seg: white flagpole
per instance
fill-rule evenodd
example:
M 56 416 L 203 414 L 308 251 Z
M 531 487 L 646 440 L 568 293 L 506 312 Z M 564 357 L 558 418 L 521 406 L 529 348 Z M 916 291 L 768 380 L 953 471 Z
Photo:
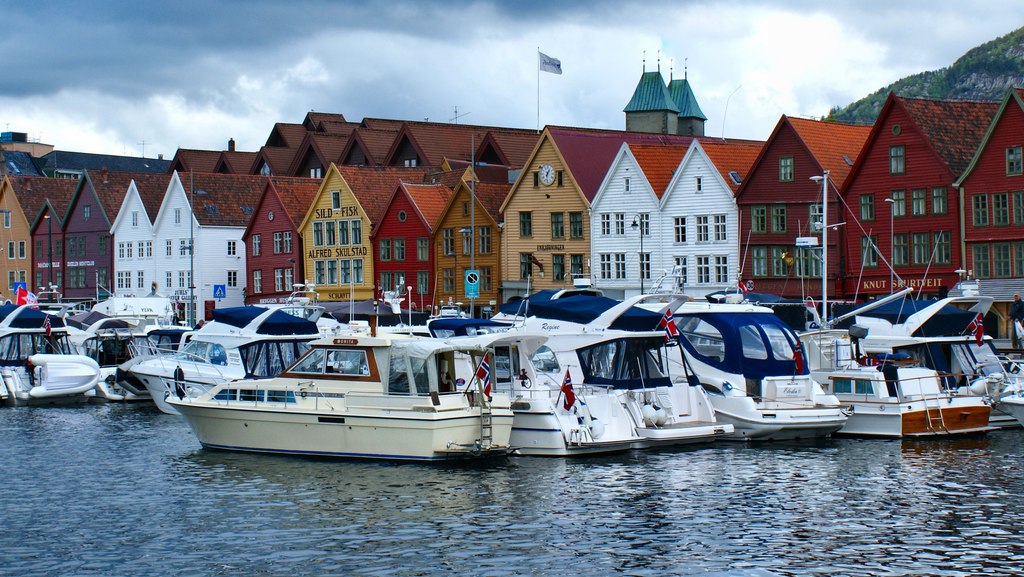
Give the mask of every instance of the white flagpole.
M 539 82 L 540 76 L 540 56 L 539 47 L 537 47 L 537 132 L 540 132 L 539 128 L 540 116 L 539 112 L 540 94 Z

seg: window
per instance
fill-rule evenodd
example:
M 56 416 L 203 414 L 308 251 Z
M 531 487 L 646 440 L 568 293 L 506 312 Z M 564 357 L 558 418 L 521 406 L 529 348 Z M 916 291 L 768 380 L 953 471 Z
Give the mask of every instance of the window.
M 924 216 L 927 214 L 926 205 L 926 189 L 915 189 L 910 193 L 912 194 L 911 201 L 911 214 L 914 216 Z
M 552 275 L 554 280 L 559 281 L 564 280 L 566 275 L 565 264 L 565 254 L 552 254 Z
M 319 260 L 314 261 L 314 279 L 316 284 L 321 285 L 326 284 L 326 265 L 325 261 Z
M 23 259 L 27 258 L 26 251 L 26 241 L 23 240 L 18 242 L 18 258 Z M 101 256 L 106 254 L 104 239 L 107 237 L 100 236 L 100 246 L 102 250 L 99 251 Z
M 344 259 L 339 261 L 339 265 L 340 283 L 346 284 L 350 284 L 352 282 L 351 271 L 351 265 L 352 261 L 348 259 Z
M 673 222 L 674 238 L 675 243 L 686 243 L 686 217 L 675 217 Z
M 942 215 L 947 214 L 948 210 L 947 197 L 947 192 L 945 187 L 932 187 L 932 215 Z
M 349 221 L 345 220 L 341 220 L 336 223 L 337 226 L 338 242 L 339 245 L 350 245 L 349 226 Z
M 570 257 L 570 274 L 577 276 L 580 276 L 584 274 L 583 266 L 584 264 L 584 254 L 571 254 Z
M 786 257 L 788 256 L 784 247 L 777 247 L 771 247 L 772 276 L 779 277 L 787 277 L 789 272 Z
M 138 211 L 132 211 L 131 218 L 131 226 L 134 227 L 138 227 Z
M 563 171 L 559 169 L 556 173 L 557 179 L 557 187 L 562 187 L 564 182 Z
M 714 256 L 715 264 L 715 281 L 719 284 L 727 284 L 729 280 L 728 275 L 728 256 Z
M 631 191 L 630 183 L 630 179 L 631 178 L 628 177 L 624 178 L 624 192 L 628 192 L 627 193 Z
M 766 277 L 768 273 L 768 251 L 766 246 L 755 246 L 751 248 L 752 275 L 755 277 Z
M 186 280 L 186 275 L 187 271 L 178 271 L 178 288 L 188 288 Z
M 702 186 L 702 177 L 698 176 L 696 177 L 695 178 L 695 189 L 696 193 L 700 193 L 703 191 Z
M 133 258 L 133 243 L 129 242 L 125 242 L 126 250 L 126 258 L 130 259 Z
M 600 255 L 600 279 L 611 279 L 611 254 L 604 253 Z
M 615 279 L 626 279 L 626 262 L 625 253 L 614 253 L 614 261 Z
M 583 216 L 582 212 L 569 212 L 570 232 L 570 238 L 575 239 L 582 239 L 584 236 L 584 229 Z
M 727 241 L 726 215 L 722 214 L 713 216 L 714 222 L 714 241 Z
M 478 228 L 479 236 L 479 254 L 491 254 L 492 248 L 491 230 L 490 226 L 482 226 Z
M 651 257 L 650 253 L 644 252 L 639 254 L 639 270 L 641 279 L 645 279 L 646 280 L 651 278 Z
M 443 291 L 446 293 L 454 293 L 455 289 L 454 286 L 454 275 L 455 273 L 454 268 L 446 268 L 442 270 L 443 284 Z
M 997 226 L 1005 225 L 1009 225 L 1010 221 L 1009 198 L 1008 193 L 994 193 L 992 196 L 992 210 L 993 224 Z
M 480 267 L 480 291 L 489 291 L 493 290 L 493 286 L 492 271 L 491 267 L 484 267 Z
M 1014 213 L 1014 224 L 1021 225 L 1019 224 L 1024 224 L 1024 191 L 1018 191 L 1013 193 Z
M 292 234 L 289 230 L 283 233 L 283 253 L 292 253 Z
M 988 245 L 983 244 L 973 246 L 973 255 L 974 273 L 976 278 L 989 278 L 991 275 L 989 249 Z
M 99 255 L 106 255 L 106 241 L 107 237 L 101 235 L 100 239 L 99 250 Z M 146 257 L 153 257 L 153 241 L 149 240 L 151 241 L 146 241 Z
M 532 173 L 533 179 L 533 187 L 538 189 L 539 185 L 539 174 L 536 170 Z
M 1015 276 L 1024 276 L 1024 242 L 1016 242 L 1014 245 L 1014 268 Z
M 697 242 L 708 242 L 710 239 L 710 231 L 709 216 L 705 215 L 696 216 L 697 238 Z
M 794 161 L 793 157 L 780 157 L 779 162 L 779 178 L 780 182 L 790 182 L 794 180 Z
M 341 201 L 340 197 L 341 195 L 340 190 L 331 190 L 331 205 L 332 209 L 336 210 L 341 208 Z
M 3 210 L 3 220 L 4 228 L 11 228 L 11 210 Z
M 795 261 L 796 267 L 795 276 L 802 278 L 817 279 L 821 279 L 821 261 L 816 251 L 811 249 L 798 249 Z
M 8 255 L 8 259 L 15 259 L 16 249 L 16 245 L 15 241 L 8 241 L 8 247 L 7 251 Z M 74 254 L 69 254 L 70 257 L 74 257 Z M 74 247 L 74 243 L 69 246 Z
M 166 271 L 165 278 L 165 285 L 169 290 L 173 285 L 173 273 L 170 271 Z
M 988 203 L 988 196 L 985 194 L 978 194 L 973 196 L 972 205 L 973 224 L 976 226 L 986 226 L 989 224 Z
M 429 293 L 429 271 L 417 271 L 417 294 L 422 295 Z
M 893 145 L 889 147 L 889 171 L 890 175 L 901 175 L 905 174 L 905 145 Z
M 930 233 L 925 232 L 923 233 L 913 233 L 912 237 L 913 249 L 913 264 L 918 265 L 927 265 L 930 257 Z
M 1022 146 L 1017 146 L 1015 147 L 1010 147 L 1006 149 L 1006 172 L 1007 176 L 1014 176 L 1024 174 L 1024 164 L 1022 164 Z
M 468 227 L 460 229 L 462 236 L 462 255 L 470 255 L 472 250 L 472 241 L 471 237 L 472 230 Z
M 813 203 L 809 205 L 809 218 L 808 222 L 810 226 L 810 231 L 813 233 L 820 233 L 824 222 L 823 218 L 822 209 L 823 207 L 821 203 Z
M 621 236 L 625 234 L 625 213 L 615 213 L 615 234 Z
M 91 216 L 91 205 L 84 205 L 83 208 L 83 219 L 86 220 L 90 220 Z
M 442 230 L 442 248 L 444 256 L 453 256 L 455 253 L 454 229 L 450 227 Z
M 897 234 L 893 236 L 893 251 L 892 258 L 894 266 L 905 266 L 909 264 L 909 248 L 908 244 L 909 239 L 907 234 Z
M 379 239 L 379 260 L 384 261 L 391 261 L 391 239 Z
M 335 221 L 327 221 L 324 223 L 325 241 L 325 246 L 335 246 L 337 243 L 336 231 L 335 226 Z
M 951 264 L 951 258 L 950 231 L 938 231 L 933 233 L 934 244 L 933 251 L 935 264 Z
M 875 220 L 875 214 L 874 195 L 870 194 L 866 194 L 864 195 L 860 195 L 859 201 L 860 209 L 860 217 L 862 221 L 871 221 Z
M 891 191 L 890 197 L 893 202 L 891 204 L 892 216 L 896 218 L 903 217 L 906 215 L 905 191 L 901 190 Z
M 640 234 L 640 235 L 648 237 L 650 236 L 650 222 L 649 213 L 641 213 L 637 215 L 637 222 Z
M 181 208 L 175 208 L 174 211 L 174 224 L 180 224 L 181 222 Z
M 250 241 L 252 246 L 252 256 L 260 256 L 261 246 L 261 235 L 256 234 L 252 236 Z
M 405 261 L 406 259 L 405 239 L 394 239 L 393 244 L 393 257 L 395 261 Z
M 785 205 L 774 205 L 772 208 L 772 233 L 786 233 L 786 209 Z
M 611 234 L 611 215 L 607 213 L 600 214 L 601 230 L 601 235 L 607 236 Z
M 282 233 L 276 232 L 273 236 L 274 244 L 274 248 L 273 250 L 274 254 L 280 254 L 282 251 Z
M 171 239 L 167 239 L 165 242 L 166 254 L 166 256 L 172 256 L 173 252 L 173 243 Z M 119 251 L 120 249 L 120 242 L 119 244 Z
M 696 256 L 697 266 L 697 284 L 711 284 L 711 271 L 710 256 Z
M 318 221 L 313 223 L 313 244 L 318 247 L 324 245 L 324 235 L 323 228 L 324 222 Z
M 872 235 L 870 236 L 862 236 L 861 243 L 862 263 L 864 267 L 869 268 L 878 267 L 878 256 L 875 247 L 877 243 L 877 236 Z
M 425 261 L 429 260 L 429 238 L 417 238 L 417 261 Z
M 227 243 L 227 256 L 235 256 L 237 253 L 237 245 L 236 241 L 230 240 Z
M 327 263 L 327 285 L 338 285 L 338 261 L 334 260 L 328 260 Z
M 283 291 L 284 281 L 284 269 L 275 269 L 275 291 L 279 292 Z
M 532 212 L 528 211 L 521 211 L 519 215 L 520 237 L 532 237 Z
M 993 245 L 993 276 L 998 277 L 1007 277 L 1011 276 L 1012 249 L 1010 243 L 998 243 Z
M 144 258 L 145 255 L 144 250 L 144 241 L 138 241 L 137 246 L 137 258 Z M 79 239 L 79 256 L 85 256 L 85 241 L 84 237 Z
M 525 280 L 532 276 L 532 253 L 520 253 L 520 279 Z
M 674 259 L 674 266 L 678 275 L 677 285 L 681 289 L 688 281 L 687 256 L 676 256 Z
M 755 233 L 767 233 L 767 207 L 763 205 L 756 205 L 751 207 L 751 231 Z
M 189 252 L 188 251 L 189 246 L 188 243 L 188 239 L 179 239 L 179 256 L 188 256 Z M 132 244 L 128 243 L 128 257 L 131 258 L 131 245 Z
M 262 292 L 262 270 L 253 270 L 253 280 L 252 284 L 254 293 L 258 294 Z

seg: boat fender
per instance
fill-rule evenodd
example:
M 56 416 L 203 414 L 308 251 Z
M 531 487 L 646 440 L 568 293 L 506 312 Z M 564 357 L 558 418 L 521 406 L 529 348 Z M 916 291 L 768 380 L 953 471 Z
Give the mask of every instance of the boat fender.
M 664 426 L 668 419 L 668 412 L 663 408 L 659 406 L 655 405 L 655 424 L 658 426 Z
M 650 427 L 654 426 L 656 421 L 656 410 L 650 404 L 646 404 L 641 407 L 641 415 L 645 426 Z
M 592 417 L 591 419 L 590 428 L 592 438 L 599 439 L 603 434 L 605 429 L 602 421 Z

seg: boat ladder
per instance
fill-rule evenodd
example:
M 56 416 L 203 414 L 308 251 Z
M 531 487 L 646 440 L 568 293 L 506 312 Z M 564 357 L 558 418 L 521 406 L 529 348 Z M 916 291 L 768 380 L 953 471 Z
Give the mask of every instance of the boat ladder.
M 480 406 L 480 440 L 479 440 L 481 448 L 490 448 L 493 441 L 492 418 L 492 411 L 490 405 L 485 402 Z
M 942 411 L 940 395 L 934 396 L 935 406 L 931 408 L 926 397 L 924 400 L 924 405 L 926 417 L 926 423 L 929 430 L 937 432 L 942 431 L 949 432 L 945 425 Z

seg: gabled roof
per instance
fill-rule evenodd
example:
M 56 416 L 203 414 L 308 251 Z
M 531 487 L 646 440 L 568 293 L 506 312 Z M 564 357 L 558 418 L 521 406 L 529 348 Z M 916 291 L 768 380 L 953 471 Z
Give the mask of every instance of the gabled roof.
M 667 89 L 671 99 L 679 110 L 679 117 L 684 118 L 697 118 L 703 120 L 707 120 L 699 106 L 688 80 L 684 77 L 683 79 L 675 79 L 670 81 Z
M 400 182 L 422 182 L 428 169 L 422 168 L 379 167 L 357 167 L 343 166 L 337 168 L 339 173 L 344 179 L 360 204 L 366 215 L 375 227 L 383 216 L 392 193 Z
M 421 161 L 420 166 L 439 167 L 445 158 L 467 158 L 474 155 L 473 142 L 482 142 L 489 128 L 470 125 L 446 124 L 427 122 L 407 122 L 394 140 L 384 163 L 391 166 L 399 161 L 395 158 L 406 142 L 415 149 Z
M 653 71 L 643 73 L 636 87 L 633 96 L 622 112 L 669 111 L 680 113 L 679 107 L 673 102 L 660 71 Z
M 287 123 L 276 123 L 268 136 L 265 146 L 292 148 L 297 147 L 305 136 L 307 129 L 303 124 Z
M 932 147 L 956 178 L 966 169 L 1000 105 L 996 102 L 962 101 L 895 97 L 901 104 L 927 139 Z
M 764 146 L 764 143 L 755 141 L 729 142 L 710 140 L 703 140 L 699 143 L 723 179 L 730 188 L 734 195 L 742 184 Z M 733 179 L 733 172 L 739 180 Z
M 263 176 L 208 173 L 187 173 L 178 175 L 187 199 L 193 199 L 193 213 L 199 224 L 206 226 L 221 226 L 246 227 L 269 178 Z
M 510 184 L 509 174 L 514 169 L 506 165 L 482 164 L 478 163 L 472 167 L 472 172 L 478 182 L 487 182 L 501 184 Z M 449 171 L 459 172 L 461 176 L 471 169 L 471 163 L 464 160 L 458 160 L 446 159 L 445 163 Z M 455 186 L 459 180 L 464 178 L 460 178 L 451 182 L 451 186 Z
M 317 193 L 321 183 L 320 179 L 297 177 L 271 177 L 265 187 L 272 188 L 277 194 L 291 219 L 296 226 L 302 221 Z M 260 199 L 261 204 L 265 197 L 265 193 Z
M 62 219 L 62 227 L 66 226 L 71 210 L 86 187 L 92 187 L 99 201 L 102 214 L 107 220 L 111 225 L 116 219 L 132 181 L 136 181 L 136 186 L 143 198 L 155 191 L 162 195 L 166 189 L 168 181 L 168 175 L 161 173 L 132 172 L 106 171 L 108 170 L 92 171 L 86 170 L 82 184 L 77 188 Z
M 51 172 L 55 170 L 101 170 L 105 168 L 111 171 L 160 172 L 167 172 L 171 162 L 167 160 L 91 153 L 54 150 L 42 157 L 40 166 L 44 172 Z
M 498 155 L 496 164 L 501 164 L 516 168 L 522 167 L 528 160 L 533 149 L 540 137 L 539 133 L 534 130 L 496 128 L 489 130 L 477 148 L 476 155 L 477 160 L 481 160 L 488 149 L 493 149 Z
M 651 187 L 657 198 L 661 199 L 687 151 L 690 143 L 685 143 L 664 145 L 633 143 L 628 145 L 630 152 L 636 160 L 638 165 Z
M 222 151 L 219 159 L 213 171 L 214 172 L 233 174 L 248 174 L 258 154 L 257 152 L 237 151 Z
M 346 163 L 354 148 L 358 148 L 368 160 L 368 166 L 382 165 L 399 131 L 399 128 L 384 128 L 378 129 L 362 127 L 353 131 L 345 148 L 339 156 L 338 163 Z
M 48 201 L 62 221 L 69 205 L 70 200 L 79 185 L 80 178 L 71 179 L 65 178 L 53 178 L 33 176 L 10 176 L 8 180 L 15 195 L 30 225 L 34 223 L 40 215 L 44 206 Z
M 158 213 L 169 184 L 170 177 L 164 174 L 157 178 L 135 178 L 136 188 L 151 223 L 155 222 L 156 217 Z M 117 216 L 113 215 L 112 222 Z
M 259 170 L 259 165 L 265 162 L 270 168 L 273 175 L 285 175 L 293 160 L 297 152 L 298 148 L 263 146 L 257 154 L 248 172 L 255 173 Z
M 209 150 L 178 148 L 166 172 L 171 175 L 174 171 L 183 172 L 214 172 L 222 153 L 221 151 Z
M 433 232 L 445 207 L 453 193 L 452 189 L 446 186 L 437 184 L 423 184 L 401 183 L 400 187 L 408 196 L 425 223 L 429 231 Z
M 501 211 L 501 207 L 504 203 L 512 187 L 512 183 L 499 183 L 477 182 L 474 187 L 474 194 L 482 206 L 496 223 L 501 223 L 503 220 Z M 469 184 L 463 184 L 467 189 Z
M 871 133 L 872 126 L 783 116 L 783 120 L 788 124 L 810 153 L 824 169 L 829 171 L 829 178 L 840 189 L 853 168 L 853 164 Z
M 993 132 L 1003 116 L 1008 106 L 1015 106 L 1024 111 L 1024 88 L 1013 88 L 1008 91 L 1006 96 L 999 106 L 990 123 L 969 164 L 954 182 L 954 186 L 959 187 L 971 172 L 984 153 L 990 138 Z
M 302 124 L 307 131 L 324 132 L 323 126 L 325 122 L 332 123 L 346 123 L 344 115 L 339 113 L 330 113 L 311 111 L 307 114 Z
M 315 155 L 324 169 L 333 162 L 337 163 L 343 151 L 347 146 L 349 140 L 348 136 L 309 132 L 299 146 L 287 171 L 287 175 L 300 176 L 300 170 L 310 155 Z
M 467 177 L 468 162 L 465 167 L 454 166 L 451 170 L 432 171 L 425 175 L 423 183 L 442 184 L 453 190 Z
M 43 176 L 36 163 L 34 158 L 28 152 L 18 151 L 2 150 L 3 164 L 7 174 L 11 176 Z

